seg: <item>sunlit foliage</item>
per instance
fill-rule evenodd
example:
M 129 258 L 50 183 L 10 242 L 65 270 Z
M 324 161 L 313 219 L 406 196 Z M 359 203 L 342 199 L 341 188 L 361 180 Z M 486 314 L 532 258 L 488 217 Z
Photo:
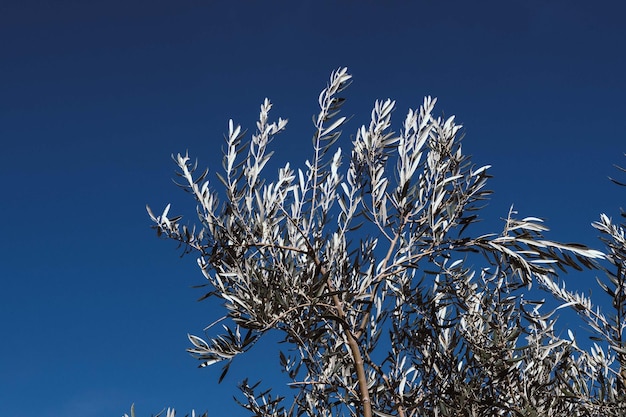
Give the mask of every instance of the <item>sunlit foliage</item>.
M 426 96 L 420 108 L 409 110 L 399 131 L 392 131 L 393 100 L 376 101 L 369 123 L 358 128 L 347 153 L 337 145 L 347 118 L 340 113 L 351 77 L 344 67 L 332 73 L 327 87 L 320 94 L 310 157 L 301 168 L 286 163 L 274 177 L 266 174 L 272 140 L 287 127 L 287 119 L 270 120 L 271 101 L 264 100 L 254 134 L 248 139 L 241 126 L 229 121 L 222 167 L 214 184 L 205 171 L 199 174 L 188 154 L 175 156 L 182 187 L 195 198 L 199 222 L 194 227 L 171 215 L 169 204 L 159 216 L 147 209 L 159 235 L 179 242 L 187 253 L 194 253 L 210 290 L 204 295 L 224 301 L 223 333 L 204 338 L 190 335 L 190 351 L 204 366 L 223 365 L 222 379 L 233 359 L 249 350 L 269 331 L 280 331 L 287 349 L 276 353 L 280 366 L 290 379 L 293 396 L 285 398 L 246 380 L 241 384 L 240 404 L 254 416 L 624 416 L 626 348 L 623 343 L 626 309 L 626 243 L 623 229 L 604 215 L 594 226 L 603 233 L 607 254 L 576 244 L 562 244 L 543 237 L 547 227 L 536 217 L 517 218 L 514 210 L 504 213 L 503 230 L 477 235 L 475 224 L 490 192 L 486 188 L 489 166 L 474 166 L 461 148 L 460 127 L 453 119 L 434 116 L 435 99 Z M 588 351 L 580 347 L 571 332 L 556 331 L 554 311 L 545 311 L 542 300 L 531 299 L 527 290 L 534 284 L 562 302 L 561 308 L 574 308 L 596 334 L 598 342 Z M 587 296 L 567 290 L 556 272 L 597 268 L 608 258 L 607 280 L 598 280 L 613 301 L 614 315 L 606 317 Z

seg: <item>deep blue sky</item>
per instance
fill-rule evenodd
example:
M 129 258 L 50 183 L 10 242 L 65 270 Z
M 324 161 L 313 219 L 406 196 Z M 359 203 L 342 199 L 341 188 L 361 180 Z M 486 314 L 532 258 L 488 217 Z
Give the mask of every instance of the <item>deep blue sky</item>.
M 626 164 L 626 69 L 624 9 L 620 1 L 408 2 L 334 2 L 102 1 L 4 1 L 0 6 L 0 166 L 2 237 L 0 241 L 0 414 L 8 416 L 120 416 L 134 401 L 141 416 L 156 412 L 169 405 L 183 412 L 209 409 L 215 417 L 237 409 L 230 400 L 245 370 L 255 379 L 264 377 L 263 366 L 279 363 L 271 344 L 259 344 L 250 359 L 235 363 L 232 375 L 217 387 L 219 368 L 199 370 L 185 351 L 187 332 L 198 334 L 221 313 L 214 304 L 194 302 L 202 293 L 189 287 L 204 282 L 191 256 L 180 260 L 173 244 L 157 240 L 144 210 L 146 202 L 159 211 L 168 201 L 188 210 L 191 201 L 171 183 L 174 167 L 169 154 L 187 150 L 214 171 L 219 169 L 222 139 L 229 117 L 253 130 L 260 103 L 267 96 L 275 103 L 273 115 L 291 119 L 286 133 L 277 139 L 277 160 L 299 166 L 307 157 L 318 94 L 333 69 L 347 65 L 354 78 L 344 111 L 354 115 L 351 133 L 368 120 L 374 99 L 391 97 L 397 100 L 397 130 L 408 107 L 417 107 L 427 93 L 439 98 L 437 111 L 455 115 L 465 128 L 464 148 L 478 164 L 492 164 L 494 198 L 484 216 L 498 220 L 513 202 L 521 214 L 546 217 L 554 240 L 579 241 L 599 247 L 590 224 L 603 211 L 615 216 L 626 194 L 605 178 L 616 173 L 611 164 Z M 598 290 L 590 273 L 566 276 L 575 288 Z

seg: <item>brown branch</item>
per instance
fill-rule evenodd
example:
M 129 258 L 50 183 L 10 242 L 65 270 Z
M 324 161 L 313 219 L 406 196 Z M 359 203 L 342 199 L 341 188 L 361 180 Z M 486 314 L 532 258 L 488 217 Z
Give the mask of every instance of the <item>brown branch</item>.
M 360 399 L 364 417 L 372 417 L 371 400 L 369 394 L 368 386 L 364 368 L 364 362 L 357 341 L 345 319 L 346 315 L 343 309 L 341 301 L 336 293 L 332 297 L 339 318 L 340 318 L 339 322 L 342 324 L 350 350 L 354 359 L 354 364 L 357 375 L 359 387 Z M 327 283 L 330 291 L 334 293 L 334 288 L 328 276 Z M 322 267 L 321 273 L 324 277 L 326 274 L 325 268 Z
M 321 277 L 326 277 L 326 282 L 330 293 L 333 293 L 332 298 L 339 321 L 344 330 L 348 344 L 350 350 L 354 359 L 354 365 L 357 375 L 359 387 L 360 400 L 364 417 L 372 417 L 371 401 L 370 399 L 367 381 L 364 368 L 364 363 L 359 346 L 346 320 L 346 315 L 343 309 L 342 304 L 328 276 L 328 272 L 317 255 L 315 250 L 308 238 L 305 234 L 291 217 L 287 214 L 287 218 L 294 226 L 303 237 L 309 252 L 307 252 L 314 263 Z

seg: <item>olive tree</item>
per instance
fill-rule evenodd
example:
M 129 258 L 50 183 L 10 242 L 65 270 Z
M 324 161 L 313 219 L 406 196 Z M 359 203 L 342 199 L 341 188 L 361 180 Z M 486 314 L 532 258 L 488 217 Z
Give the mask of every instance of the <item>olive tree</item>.
M 261 106 L 255 133 L 248 138 L 244 130 L 231 119 L 225 139 L 222 169 L 212 181 L 207 170 L 199 172 L 188 154 L 174 156 L 182 186 L 196 200 L 198 219 L 195 225 L 170 214 L 170 205 L 158 216 L 147 208 L 158 235 L 177 241 L 186 253 L 194 253 L 209 289 L 202 298 L 215 297 L 223 301 L 222 331 L 205 337 L 190 335 L 190 352 L 205 366 L 223 365 L 220 382 L 234 358 L 254 348 L 255 342 L 271 331 L 279 331 L 287 348 L 276 352 L 277 362 L 289 378 L 292 395 L 289 399 L 243 380 L 239 403 L 253 416 L 549 416 L 618 415 L 624 395 L 611 354 L 624 364 L 624 233 L 604 215 L 596 225 L 608 238 L 609 260 L 618 270 L 609 273 L 610 284 L 602 287 L 620 303 L 613 321 L 604 317 L 585 296 L 567 290 L 556 273 L 570 269 L 598 268 L 605 254 L 578 244 L 563 244 L 545 238 L 546 226 L 538 217 L 518 217 L 513 209 L 504 214 L 501 230 L 486 234 L 475 232 L 479 214 L 490 192 L 486 188 L 489 166 L 474 166 L 461 147 L 461 128 L 453 117 L 445 118 L 434 115 L 435 99 L 427 96 L 419 108 L 409 110 L 399 131 L 393 131 L 391 117 L 396 103 L 390 99 L 375 102 L 369 122 L 357 129 L 348 152 L 341 150 L 339 137 L 348 119 L 340 114 L 351 77 L 345 68 L 334 71 L 318 99 L 310 157 L 300 168 L 288 163 L 271 176 L 266 173 L 272 154 L 270 144 L 287 127 L 287 119 L 270 120 L 271 103 L 267 98 Z M 609 346 L 596 345 L 589 352 L 579 347 L 570 332 L 564 339 L 555 328 L 555 311 L 547 311 L 527 290 L 534 284 L 563 301 L 559 308 L 575 308 Z
M 595 343 L 589 352 L 578 347 L 570 334 L 574 349 L 580 354 L 578 372 L 585 374 L 585 380 L 599 388 L 590 400 L 607 404 L 625 404 L 616 408 L 618 415 L 626 415 L 626 237 L 625 233 L 626 223 L 616 224 L 607 214 L 601 214 L 600 219 L 592 224 L 601 234 L 600 239 L 605 244 L 608 267 L 601 268 L 605 273 L 606 279 L 597 278 L 598 284 L 609 297 L 611 314 L 607 316 L 599 308 L 595 307 L 590 297 L 568 290 L 564 285 L 560 285 L 550 280 L 544 280 L 544 286 L 558 299 L 563 302 L 562 306 L 571 306 L 587 324 L 594 334 L 593 340 L 604 343 L 609 348 L 606 353 L 602 346 Z M 621 187 L 626 185 L 618 180 L 610 179 Z M 626 212 L 622 211 L 620 216 L 626 219 Z M 624 168 L 616 167 L 625 172 Z M 589 390 L 584 393 L 589 396 Z

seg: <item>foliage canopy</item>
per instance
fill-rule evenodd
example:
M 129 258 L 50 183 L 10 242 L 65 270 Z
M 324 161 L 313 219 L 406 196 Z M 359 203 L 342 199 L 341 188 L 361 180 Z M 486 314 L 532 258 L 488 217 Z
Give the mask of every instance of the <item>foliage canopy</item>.
M 287 120 L 269 121 L 271 102 L 263 101 L 255 132 L 248 141 L 242 128 L 230 120 L 223 159 L 223 172 L 216 174 L 224 191 L 215 190 L 206 170 L 199 173 L 187 154 L 174 157 L 184 189 L 196 199 L 199 225 L 183 225 L 180 216 L 169 217 L 170 205 L 158 216 L 147 208 L 158 234 L 181 243 L 186 253 L 194 253 L 210 288 L 204 297 L 216 297 L 224 301 L 223 333 L 207 338 L 190 335 L 191 352 L 203 366 L 223 364 L 222 380 L 233 358 L 253 348 L 260 336 L 278 329 L 289 349 L 277 353 L 281 368 L 292 381 L 293 397 L 288 400 L 243 380 L 241 405 L 255 416 L 566 416 L 623 415 L 626 351 L 622 342 L 626 311 L 626 243 L 623 225 L 616 225 L 605 215 L 594 225 L 604 236 L 607 254 L 576 244 L 562 244 L 544 238 L 545 224 L 537 217 L 518 218 L 511 208 L 499 233 L 472 235 L 473 226 L 488 195 L 488 166 L 475 167 L 461 148 L 460 128 L 453 119 L 433 116 L 436 100 L 427 96 L 417 110 L 409 110 L 398 134 L 391 130 L 392 100 L 376 101 L 369 124 L 358 128 L 348 156 L 336 145 L 347 118 L 340 113 L 351 77 L 344 67 L 333 72 L 319 99 L 311 158 L 299 169 L 287 164 L 279 170 L 276 181 L 269 181 L 264 170 L 272 154 L 268 145 L 287 126 Z M 565 339 L 555 331 L 554 311 L 544 311 L 542 300 L 529 299 L 526 290 L 534 283 L 558 298 L 562 308 L 574 308 L 601 340 L 588 351 L 579 347 L 570 331 Z M 598 282 L 613 301 L 614 316 L 605 317 L 586 296 L 567 290 L 556 273 L 570 269 L 599 268 L 601 259 L 608 259 L 607 278 Z

